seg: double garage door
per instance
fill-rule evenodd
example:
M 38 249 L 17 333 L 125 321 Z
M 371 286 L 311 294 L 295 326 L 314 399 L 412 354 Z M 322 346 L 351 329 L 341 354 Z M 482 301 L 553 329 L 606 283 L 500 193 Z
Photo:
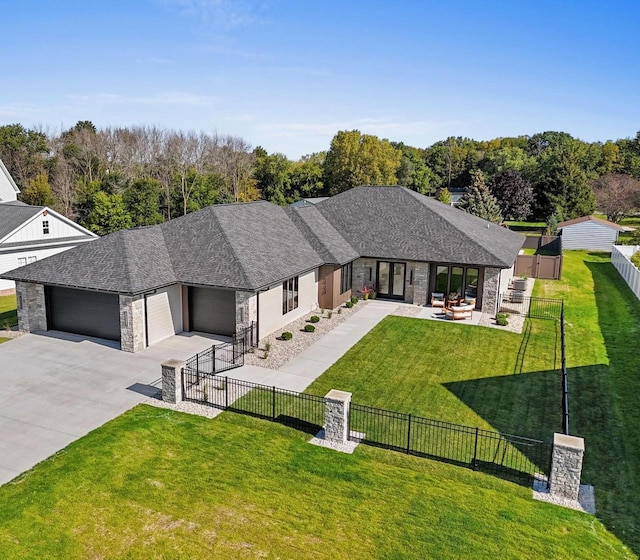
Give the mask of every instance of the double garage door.
M 120 328 L 119 299 L 118 295 L 91 291 L 57 287 L 46 287 L 48 329 L 68 332 L 112 340 L 120 341 Z

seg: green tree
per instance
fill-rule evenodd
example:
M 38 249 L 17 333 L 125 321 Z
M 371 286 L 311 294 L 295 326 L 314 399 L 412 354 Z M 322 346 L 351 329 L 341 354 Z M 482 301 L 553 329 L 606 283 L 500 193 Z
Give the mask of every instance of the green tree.
M 190 213 L 218 203 L 231 203 L 235 201 L 226 187 L 224 178 L 218 174 L 214 173 L 208 173 L 198 174 L 192 169 L 193 177 L 187 177 L 190 184 L 190 194 L 185 207 L 184 204 L 183 192 L 177 179 L 172 192 L 172 217 L 178 217 L 184 214 L 182 212 Z M 165 210 L 169 211 L 168 204 Z
M 381 140 L 372 135 L 363 135 L 357 130 L 351 131 L 340 131 L 333 138 L 325 160 L 324 169 L 325 186 L 329 195 L 334 195 L 359 185 L 392 185 L 396 183 L 396 173 L 400 165 L 402 156 L 401 152 L 393 147 L 388 140 Z
M 277 153 L 270 155 L 262 148 L 255 149 L 256 159 L 255 176 L 256 182 L 256 187 L 262 192 L 262 198 L 276 204 L 283 206 L 289 204 L 292 200 L 291 184 L 292 164 L 283 154 Z
M 0 125 L 0 158 L 3 162 L 21 190 L 27 188 L 31 179 L 35 179 L 37 175 L 46 173 L 49 148 L 46 136 L 42 132 L 26 129 L 21 124 Z
M 102 191 L 98 191 L 92 198 L 90 209 L 89 213 L 85 221 L 85 226 L 95 233 L 102 236 L 122 229 L 126 229 L 132 227 L 132 221 L 121 194 L 109 195 Z
M 33 179 L 29 179 L 28 186 L 21 194 L 22 201 L 28 204 L 36 206 L 51 206 L 56 202 L 46 175 L 38 175 Z
M 322 196 L 324 187 L 323 180 L 323 169 L 326 153 L 322 152 L 304 156 L 298 161 L 293 163 L 291 172 L 290 181 L 292 196 L 296 199 Z
M 470 187 L 460 200 L 457 206 L 457 208 L 494 223 L 501 223 L 502 219 L 499 206 L 495 198 L 489 190 L 485 182 L 483 173 L 478 170 L 472 173 L 472 183 Z
M 134 180 L 124 192 L 123 199 L 127 212 L 131 219 L 132 226 L 145 226 L 158 224 L 163 222 L 163 217 L 160 211 L 160 202 L 162 190 L 162 186 L 158 180 L 145 178 Z
M 451 195 L 448 189 L 443 187 L 439 189 L 438 190 L 436 194 L 436 199 L 441 202 L 445 204 L 450 205 L 451 201 Z
M 434 173 L 427 165 L 422 151 L 416 148 L 400 143 L 391 143 L 394 147 L 402 152 L 402 157 L 400 165 L 397 172 L 397 184 L 407 187 L 422 194 L 429 195 L 433 195 L 436 191 L 436 178 Z
M 494 175 L 490 181 L 490 190 L 498 202 L 503 217 L 508 220 L 526 220 L 530 214 L 534 198 L 532 185 L 526 181 L 520 172 L 512 169 L 506 169 Z
M 566 220 L 590 214 L 595 210 L 595 199 L 589 181 L 593 172 L 589 169 L 592 164 L 591 154 L 586 144 L 567 135 L 563 135 L 557 138 L 557 142 L 544 150 L 539 157 L 536 186 L 537 190 L 537 212 L 539 216 L 547 216 L 554 212 L 559 212 Z

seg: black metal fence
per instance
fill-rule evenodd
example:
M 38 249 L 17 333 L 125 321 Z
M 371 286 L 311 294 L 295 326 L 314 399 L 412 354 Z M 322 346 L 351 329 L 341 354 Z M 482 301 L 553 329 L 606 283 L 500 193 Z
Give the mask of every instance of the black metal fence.
M 349 424 L 350 438 L 369 445 L 456 464 L 519 482 L 529 483 L 535 472 L 548 475 L 551 456 L 551 444 L 542 441 L 480 429 L 352 403 L 350 407 Z M 207 374 L 200 375 L 192 369 L 184 368 L 182 377 L 183 399 L 211 406 L 281 423 L 311 434 L 317 434 L 325 423 L 325 397 L 282 389 L 227 377 Z
M 564 306 L 562 306 L 560 323 L 561 341 L 561 375 L 562 397 L 562 427 L 564 435 L 569 435 L 569 400 L 568 379 L 566 363 L 565 329 Z
M 556 299 L 525 296 L 522 292 L 514 291 L 500 295 L 500 302 L 499 311 L 504 313 L 517 314 L 536 319 L 545 319 L 560 320 L 563 307 L 563 300 Z
M 254 321 L 251 324 L 234 335 L 230 342 L 222 343 L 213 346 L 195 355 L 186 362 L 185 368 L 196 374 L 198 376 L 208 374 L 218 374 L 244 365 L 244 354 L 251 348 L 257 346 L 257 326 Z
M 551 444 L 543 441 L 476 428 L 352 403 L 350 410 L 350 438 L 366 444 L 451 463 L 490 473 L 516 481 L 530 482 L 536 472 L 547 475 L 551 458 Z
M 183 391 L 183 399 L 204 404 L 218 408 L 278 422 L 315 435 L 323 427 L 325 411 L 325 399 L 319 396 L 302 393 L 227 377 L 210 375 L 198 375 L 195 371 L 185 368 L 182 375 Z

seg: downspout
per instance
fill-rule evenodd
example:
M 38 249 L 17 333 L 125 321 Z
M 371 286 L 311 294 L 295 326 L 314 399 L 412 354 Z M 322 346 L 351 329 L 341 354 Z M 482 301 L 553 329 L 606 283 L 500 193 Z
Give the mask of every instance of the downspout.
M 256 344 L 260 339 L 260 305 L 259 303 L 260 301 L 259 296 L 260 292 L 259 289 L 256 293 Z
M 498 282 L 497 293 L 497 297 L 495 303 L 495 308 L 494 315 L 498 313 L 500 309 L 501 296 L 500 292 L 501 286 L 501 280 L 502 270 L 504 269 L 499 269 Z
M 149 347 L 149 343 L 148 314 L 147 294 L 145 292 L 144 297 L 144 315 L 145 337 L 145 348 Z

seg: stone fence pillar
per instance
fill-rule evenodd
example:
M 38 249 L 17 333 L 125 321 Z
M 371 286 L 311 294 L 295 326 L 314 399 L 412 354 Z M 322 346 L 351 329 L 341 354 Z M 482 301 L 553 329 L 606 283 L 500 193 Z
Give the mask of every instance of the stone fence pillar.
M 578 495 L 580 488 L 581 473 L 584 451 L 584 439 L 563 434 L 555 433 L 554 435 L 551 470 L 549 480 L 549 490 L 550 494 L 574 500 L 578 500 Z
M 336 390 L 330 390 L 325 397 L 325 439 L 334 442 L 347 443 L 349 436 L 349 410 L 352 393 Z
M 178 403 L 182 401 L 182 370 L 186 362 L 178 360 L 172 359 L 162 363 L 162 400 L 169 403 Z

